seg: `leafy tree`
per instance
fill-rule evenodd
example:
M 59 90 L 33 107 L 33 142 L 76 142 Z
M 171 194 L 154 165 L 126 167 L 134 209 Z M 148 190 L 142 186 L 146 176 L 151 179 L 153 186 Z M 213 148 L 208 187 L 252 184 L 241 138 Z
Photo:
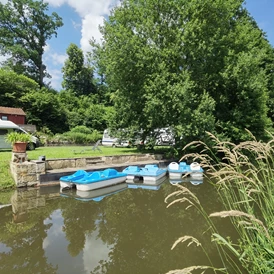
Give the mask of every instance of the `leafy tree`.
M 98 55 L 100 52 L 99 47 L 100 49 L 100 45 L 96 44 L 96 41 L 93 39 L 89 41 L 91 45 L 98 50 L 94 50 L 91 52 L 87 52 L 86 56 L 89 63 L 93 65 L 94 69 L 96 67 L 96 76 L 95 80 L 96 90 L 97 88 L 96 96 L 97 102 L 105 105 L 106 106 L 113 106 L 113 103 L 111 99 L 111 94 L 113 91 L 110 86 L 106 83 L 105 72 L 105 68 L 104 66 L 99 64 L 101 62 L 102 58 Z
M 250 129 L 256 137 L 263 138 L 265 129 L 270 125 L 268 118 L 266 102 L 268 97 L 267 71 L 264 66 L 270 47 L 262 32 L 243 6 L 243 0 L 216 1 L 184 0 L 155 1 L 151 0 L 124 0 L 120 6 L 115 8 L 101 30 L 104 40 L 101 46 L 92 43 L 99 68 L 105 74 L 106 82 L 114 91 L 112 97 L 117 113 L 116 121 L 123 127 L 134 126 L 138 125 L 147 134 L 151 129 L 172 125 L 176 127 L 178 137 L 183 136 L 184 141 L 205 137 L 205 130 L 218 133 L 234 141 L 244 140 L 247 136 L 244 128 Z
M 26 76 L 20 75 L 12 71 L 0 69 L 0 98 L 1 106 L 12 107 L 22 107 L 21 102 L 21 97 L 28 93 L 32 91 L 36 91 L 40 88 L 39 87 L 37 83 L 31 79 L 27 78 Z
M 94 95 L 84 96 L 86 95 L 78 96 L 70 90 L 62 90 L 59 94 L 59 101 L 66 110 L 66 115 L 70 130 L 78 126 L 85 126 L 99 131 L 103 131 L 106 128 L 113 116 L 113 107 L 105 106 L 102 104 L 98 104 L 97 97 L 98 96 Z
M 86 126 L 97 130 L 102 131 L 107 128 L 108 120 L 108 112 L 110 107 L 105 107 L 104 105 L 96 104 L 92 104 L 86 109 L 85 114 L 84 122 Z
M 40 90 L 31 92 L 22 97 L 21 101 L 27 116 L 28 123 L 35 124 L 38 128 L 38 130 L 46 125 L 53 133 L 60 133 L 64 132 L 68 130 L 67 118 L 65 114 L 65 110 L 58 100 L 58 94 L 50 93 L 45 87 Z
M 50 75 L 46 71 L 46 67 L 43 63 L 42 58 L 46 44 L 46 41 L 54 35 L 57 36 L 57 29 L 63 25 L 61 17 L 55 12 L 50 15 L 47 14 L 48 8 L 48 3 L 44 3 L 44 1 L 24 0 L 9 0 L 5 5 L 0 2 L 0 49 L 2 54 L 11 55 L 7 63 L 14 71 L 25 74 L 36 81 L 40 87 L 44 86 L 43 78 Z
M 71 129 L 77 126 L 79 126 L 83 125 L 83 119 L 84 115 L 78 111 L 77 110 L 69 111 L 66 108 L 66 115 L 68 123 L 69 129 Z
M 274 72 L 274 48 L 270 48 L 268 54 L 267 52 L 265 63 L 264 61 L 264 66 L 267 72 L 268 80 L 269 99 L 267 103 L 268 109 L 268 116 L 272 121 L 274 124 Z
M 65 106 L 68 111 L 72 111 L 75 108 L 79 108 L 79 103 L 78 105 L 79 98 L 70 90 L 60 90 L 58 98 L 60 102 L 63 106 Z
M 89 64 L 85 64 L 83 51 L 76 45 L 72 43 L 69 46 L 67 50 L 68 58 L 65 62 L 63 69 L 62 67 L 63 76 L 64 82 L 63 80 L 62 86 L 67 90 L 72 90 L 75 94 L 80 95 L 85 95 L 94 94 L 96 90 L 93 81 L 93 69 Z

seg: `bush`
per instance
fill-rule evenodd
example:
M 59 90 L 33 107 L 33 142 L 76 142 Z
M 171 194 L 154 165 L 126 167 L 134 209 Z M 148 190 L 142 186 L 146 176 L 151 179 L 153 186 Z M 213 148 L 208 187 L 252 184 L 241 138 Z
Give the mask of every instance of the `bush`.
M 85 145 L 94 143 L 102 138 L 102 133 L 101 135 L 98 131 L 94 130 L 94 131 L 88 134 L 86 133 L 72 131 L 65 133 L 60 136 L 60 139 L 66 142 L 74 144 L 85 144 Z
M 42 143 L 43 144 L 47 145 L 56 144 L 61 144 L 59 145 L 66 144 L 82 144 L 86 145 L 95 143 L 99 140 L 102 139 L 102 134 L 100 133 L 96 130 L 92 130 L 84 126 L 77 126 L 70 131 L 62 134 L 49 135 L 45 134 L 39 134 L 39 137 Z
M 76 133 L 91 134 L 93 133 L 91 129 L 85 126 L 78 126 L 74 127 L 72 130 L 71 128 L 71 132 Z

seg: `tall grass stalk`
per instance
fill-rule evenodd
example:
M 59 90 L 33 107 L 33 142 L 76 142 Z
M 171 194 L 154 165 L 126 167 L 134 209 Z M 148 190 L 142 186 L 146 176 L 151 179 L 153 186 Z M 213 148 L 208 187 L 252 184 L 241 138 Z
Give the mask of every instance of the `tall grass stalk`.
M 224 205 L 225 209 L 224 211 L 210 213 L 210 219 L 217 218 L 230 218 L 239 235 L 239 241 L 232 243 L 224 239 L 221 234 L 215 231 L 212 234 L 214 241 L 223 247 L 227 247 L 238 259 L 247 272 L 256 274 L 261 273 L 273 273 L 274 265 L 274 176 L 274 137 L 270 141 L 266 143 L 258 141 L 251 135 L 251 140 L 241 143 L 237 145 L 229 142 L 223 142 L 219 140 L 213 135 L 208 133 L 214 145 L 211 149 L 205 143 L 199 142 L 193 142 L 185 147 L 185 149 L 192 145 L 200 146 L 201 153 L 184 155 L 181 160 L 190 157 L 195 161 L 199 161 L 206 171 L 206 175 L 215 186 Z M 216 159 L 216 152 L 222 156 L 221 160 Z
M 188 243 L 187 247 L 195 243 L 197 247 L 202 249 L 208 260 L 209 266 L 203 266 L 193 266 L 182 269 L 175 270 L 168 272 L 168 274 L 175 273 L 173 274 L 186 273 L 198 273 L 193 270 L 203 269 L 203 274 L 205 270 L 210 270 L 216 273 L 228 273 L 227 267 L 233 270 L 233 273 L 241 273 L 237 263 L 231 256 L 231 254 L 225 251 L 223 245 L 219 244 L 220 242 L 220 236 L 218 241 L 212 237 L 213 241 L 216 245 L 218 252 L 224 268 L 219 268 L 215 267 L 207 251 L 198 239 L 188 235 L 184 235 L 175 241 L 171 249 L 171 250 L 175 248 L 179 243 Z M 213 236 L 217 234 L 217 229 L 213 221 L 209 218 L 208 214 L 204 209 L 198 198 L 185 186 L 178 184 L 174 184 L 180 189 L 170 194 L 165 198 L 165 202 L 168 203 L 167 208 L 175 204 L 180 203 L 184 204 L 186 210 L 190 210 L 191 208 L 195 208 L 198 212 L 204 218 L 208 225 L 208 230 L 202 234 L 209 233 Z

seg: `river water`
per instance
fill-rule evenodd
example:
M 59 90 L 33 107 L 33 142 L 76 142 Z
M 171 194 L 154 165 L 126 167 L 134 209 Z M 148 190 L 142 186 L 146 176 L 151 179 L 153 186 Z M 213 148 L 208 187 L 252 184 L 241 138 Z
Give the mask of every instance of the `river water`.
M 168 195 L 179 189 L 167 178 L 159 186 L 146 188 L 140 184 L 134 185 L 125 183 L 97 193 L 80 194 L 73 190 L 60 192 L 59 186 L 24 189 L 19 189 L 11 192 L 9 197 L 0 207 L 0 274 L 11 274 L 15 273 L 70 274 L 163 274 L 171 270 L 178 269 L 194 265 L 210 265 L 209 257 L 213 266 L 222 266 L 217 250 L 212 242 L 208 223 L 201 213 L 193 206 L 187 209 L 188 203 L 177 203 L 170 207 L 164 201 Z M 190 181 L 179 183 L 196 194 L 205 211 L 209 213 L 221 210 L 222 207 L 212 186 L 205 179 L 197 185 L 192 185 Z M 187 246 L 188 242 L 180 243 L 171 251 L 172 244 L 180 237 L 190 235 L 198 238 L 206 252 L 194 244 Z M 234 231 L 228 220 L 220 220 L 215 222 L 219 232 L 224 235 L 236 236 Z

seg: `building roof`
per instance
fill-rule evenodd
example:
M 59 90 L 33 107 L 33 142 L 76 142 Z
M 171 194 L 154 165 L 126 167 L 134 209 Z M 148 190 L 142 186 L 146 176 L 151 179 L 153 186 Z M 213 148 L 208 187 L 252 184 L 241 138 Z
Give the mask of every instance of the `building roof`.
M 0 105 L 0 113 L 2 114 L 6 114 L 21 115 L 26 116 L 25 112 L 20 108 L 3 107 L 2 107 Z

